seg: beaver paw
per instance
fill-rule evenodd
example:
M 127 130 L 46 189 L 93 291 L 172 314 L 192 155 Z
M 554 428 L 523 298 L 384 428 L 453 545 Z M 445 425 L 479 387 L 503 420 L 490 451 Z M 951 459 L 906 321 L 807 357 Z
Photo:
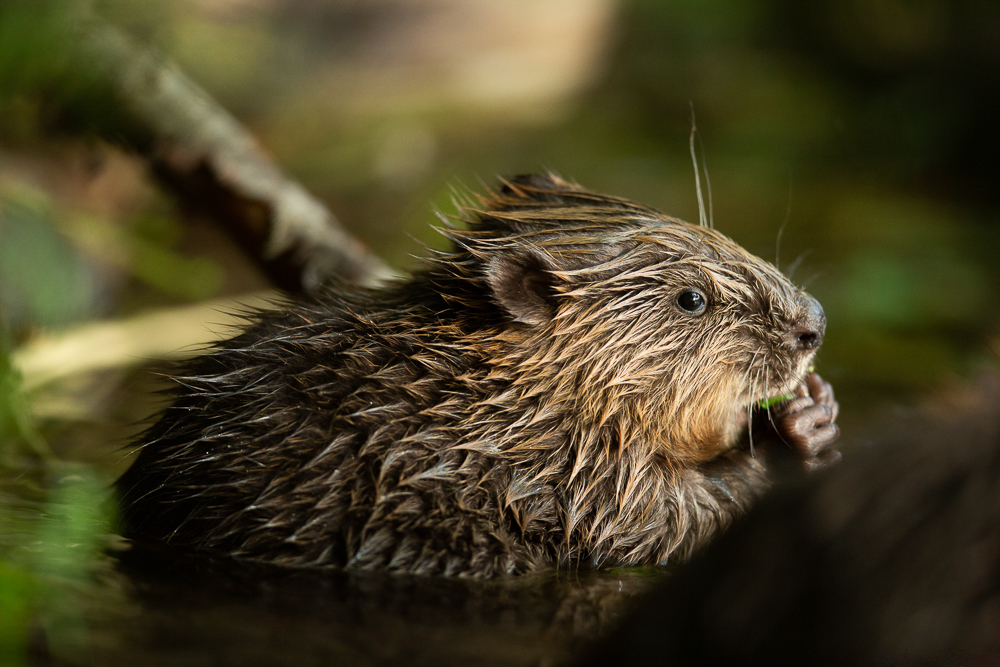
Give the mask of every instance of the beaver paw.
M 812 471 L 824 468 L 841 460 L 840 452 L 830 447 L 839 438 L 840 430 L 835 422 L 839 409 L 831 385 L 815 373 L 810 373 L 796 389 L 793 398 L 778 405 L 772 418 L 780 436 L 801 458 L 806 469 Z

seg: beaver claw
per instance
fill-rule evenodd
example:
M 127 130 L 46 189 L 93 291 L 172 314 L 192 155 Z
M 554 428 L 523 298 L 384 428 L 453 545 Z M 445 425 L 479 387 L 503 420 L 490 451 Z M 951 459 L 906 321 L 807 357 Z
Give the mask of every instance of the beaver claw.
M 829 447 L 839 438 L 840 430 L 835 422 L 840 408 L 835 400 L 832 386 L 815 373 L 810 373 L 796 389 L 793 398 L 777 406 L 771 417 L 780 436 L 801 458 L 806 469 L 812 471 L 824 468 L 839 461 L 841 457 L 840 452 Z

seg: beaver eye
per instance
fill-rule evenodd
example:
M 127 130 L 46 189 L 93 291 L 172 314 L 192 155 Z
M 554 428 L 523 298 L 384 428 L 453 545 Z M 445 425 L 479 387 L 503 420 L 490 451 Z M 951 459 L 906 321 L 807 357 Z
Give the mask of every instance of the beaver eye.
M 690 314 L 698 314 L 704 311 L 707 305 L 707 301 L 703 293 L 696 289 L 690 288 L 680 293 L 677 299 L 677 303 L 680 308 Z

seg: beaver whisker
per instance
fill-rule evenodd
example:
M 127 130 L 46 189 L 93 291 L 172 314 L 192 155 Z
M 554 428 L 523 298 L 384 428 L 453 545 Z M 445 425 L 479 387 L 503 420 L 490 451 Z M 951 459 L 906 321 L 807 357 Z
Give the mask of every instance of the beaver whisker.
M 812 248 L 808 248 L 799 253 L 799 254 L 788 267 L 786 274 L 790 280 L 793 278 L 794 274 L 800 266 L 804 259 L 812 253 Z
M 780 273 L 780 246 L 784 231 L 790 219 L 791 214 L 792 194 L 792 177 L 790 172 L 789 177 L 789 183 L 788 198 L 785 216 L 780 226 L 776 235 L 775 248 L 775 267 Z M 791 274 L 786 274 L 791 280 Z
M 757 400 L 757 391 L 755 391 L 753 400 L 747 405 L 748 435 L 750 446 L 750 453 L 752 458 L 755 458 L 756 453 L 753 438 L 753 419 L 752 414 L 754 406 Z M 754 387 L 759 389 L 760 383 L 760 376 L 764 369 L 758 368 L 755 374 L 754 381 Z M 766 384 L 766 372 L 765 375 L 765 396 L 767 395 Z M 754 361 L 756 359 L 759 349 L 754 354 Z
M 690 102 L 691 118 L 691 130 L 689 138 L 689 148 L 695 174 L 696 184 L 696 191 L 699 208 L 699 222 L 700 226 L 714 229 L 714 218 L 712 208 L 712 198 L 710 181 L 708 175 L 707 166 L 704 167 L 704 173 L 709 196 L 709 213 L 706 218 L 705 205 L 702 193 L 698 161 L 695 148 L 695 139 L 697 135 L 700 143 L 700 135 L 698 135 L 693 101 Z M 704 163 L 704 150 L 702 146 L 703 161 Z

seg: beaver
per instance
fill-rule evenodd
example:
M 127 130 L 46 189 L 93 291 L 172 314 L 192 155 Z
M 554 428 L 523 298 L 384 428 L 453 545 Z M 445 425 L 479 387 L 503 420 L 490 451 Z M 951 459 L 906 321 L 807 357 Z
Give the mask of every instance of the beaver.
M 632 201 L 596 193 L 548 174 L 515 177 L 460 211 L 466 226 L 442 228 L 453 248 L 435 254 L 411 277 L 373 290 L 343 285 L 253 316 L 244 332 L 215 346 L 174 375 L 174 400 L 141 438 L 135 462 L 117 482 L 124 535 L 181 547 L 290 566 L 322 566 L 485 577 L 553 566 L 660 564 L 685 559 L 739 516 L 769 487 L 774 469 L 786 454 L 812 468 L 837 459 L 837 405 L 830 386 L 809 370 L 826 331 L 821 305 L 765 262 L 713 229 L 689 224 Z M 755 421 L 750 413 L 760 401 L 793 392 L 797 396 Z

